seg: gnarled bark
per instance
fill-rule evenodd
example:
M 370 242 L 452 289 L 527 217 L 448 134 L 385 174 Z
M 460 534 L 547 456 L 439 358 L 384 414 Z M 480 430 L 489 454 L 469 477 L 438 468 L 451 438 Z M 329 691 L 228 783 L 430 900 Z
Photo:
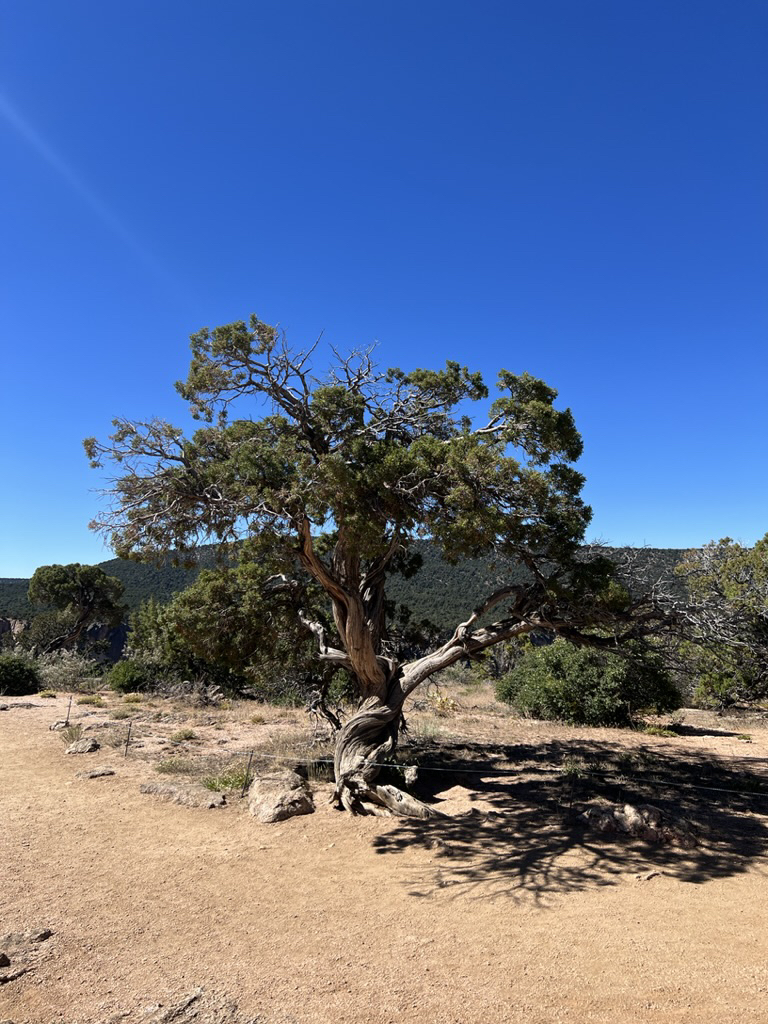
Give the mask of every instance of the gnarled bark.
M 435 810 L 394 785 L 376 783 L 384 761 L 395 753 L 404 697 L 398 686 L 388 703 L 382 703 L 376 696 L 365 699 L 353 717 L 343 727 L 337 738 L 334 761 L 336 784 L 332 800 L 351 813 L 385 816 L 390 814 L 427 818 L 438 814 Z

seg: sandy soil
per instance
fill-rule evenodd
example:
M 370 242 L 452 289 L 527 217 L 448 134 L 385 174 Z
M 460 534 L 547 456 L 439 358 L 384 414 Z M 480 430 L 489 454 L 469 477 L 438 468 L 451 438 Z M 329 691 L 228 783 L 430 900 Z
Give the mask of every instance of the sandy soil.
M 354 819 L 331 809 L 319 783 L 316 814 L 269 826 L 255 824 L 235 797 L 221 810 L 177 807 L 138 792 L 141 780 L 158 777 L 152 763 L 175 749 L 168 738 L 185 715 L 135 721 L 139 746 L 128 754 L 107 743 L 94 755 L 65 755 L 61 737 L 47 727 L 66 711 L 66 697 L 15 699 L 0 716 L 0 934 L 49 927 L 53 936 L 36 944 L 25 962 L 34 969 L 0 987 L 0 1018 L 19 1024 L 87 1024 L 182 1019 L 169 1010 L 200 986 L 213 1008 L 205 1020 L 291 1024 L 423 1024 L 598 1022 L 768 1022 L 768 817 L 768 798 L 742 790 L 765 770 L 768 729 L 751 729 L 751 742 L 721 721 L 717 735 L 694 718 L 688 734 L 674 738 L 595 730 L 571 730 L 478 711 L 446 721 L 424 720 L 432 747 L 449 746 L 463 771 L 422 773 L 433 798 L 454 817 L 425 824 L 389 819 Z M 590 832 L 566 808 L 589 796 L 580 780 L 563 777 L 564 759 L 585 758 L 610 766 L 617 800 L 628 797 L 611 752 L 635 756 L 660 779 L 674 761 L 677 793 L 697 823 L 701 845 L 691 849 Z M 253 723 L 242 711 L 195 717 L 197 756 L 222 748 L 246 751 L 258 732 L 297 727 L 298 717 Z M 495 766 L 523 765 L 517 775 L 474 775 L 479 745 L 490 745 Z M 98 738 L 106 717 L 102 709 L 79 720 Z M 83 779 L 77 773 L 101 764 L 116 769 L 110 777 Z M 240 1008 L 223 1010 L 225 997 Z

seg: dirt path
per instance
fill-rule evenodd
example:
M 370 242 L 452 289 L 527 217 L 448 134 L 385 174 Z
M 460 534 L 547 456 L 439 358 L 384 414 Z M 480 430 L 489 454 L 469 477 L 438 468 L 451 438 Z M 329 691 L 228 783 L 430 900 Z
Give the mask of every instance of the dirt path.
M 0 712 L 0 933 L 50 927 L 35 970 L 0 987 L 0 1018 L 19 1024 L 96 1024 L 147 1020 L 149 1005 L 172 1005 L 197 987 L 237 1001 L 240 1016 L 215 1018 L 274 1024 L 424 1024 L 607 1022 L 768 1022 L 768 885 L 762 848 L 712 842 L 705 851 L 655 850 L 637 841 L 590 835 L 576 843 L 529 811 L 518 835 L 481 814 L 415 835 L 412 825 L 382 819 L 353 819 L 331 810 L 320 797 L 315 815 L 260 827 L 239 808 L 191 811 L 139 794 L 138 784 L 152 769 L 106 746 L 95 755 L 65 756 L 60 738 L 47 730 L 57 710 L 37 699 L 38 707 Z M 116 775 L 91 781 L 75 777 L 86 765 L 112 764 Z M 635 875 L 655 869 L 662 873 L 643 881 Z M 765 756 L 765 736 L 751 757 Z M 753 817 L 754 827 L 764 830 L 766 819 Z

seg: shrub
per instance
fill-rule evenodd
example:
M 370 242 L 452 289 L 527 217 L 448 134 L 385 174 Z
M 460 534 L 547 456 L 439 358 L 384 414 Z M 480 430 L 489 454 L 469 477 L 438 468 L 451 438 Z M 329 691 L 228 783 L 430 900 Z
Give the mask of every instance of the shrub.
M 521 713 L 529 717 L 593 726 L 628 726 L 637 714 L 648 711 L 660 713 L 676 710 L 680 705 L 679 694 L 657 656 L 640 648 L 629 648 L 623 655 L 594 648 L 580 648 L 560 639 L 545 647 L 529 646 L 513 671 L 498 682 L 496 689 L 498 699 L 512 705 Z
M 101 684 L 99 676 L 99 667 L 96 662 L 75 651 L 63 650 L 40 656 L 38 662 L 41 679 L 45 686 L 53 690 L 78 691 L 91 691 Z
M 223 769 L 216 774 L 203 777 L 202 784 L 211 791 L 218 792 L 241 790 L 245 787 L 246 782 L 253 778 L 253 772 L 247 773 L 247 763 L 241 762 Z
M 171 742 L 178 743 L 194 740 L 198 738 L 197 732 L 190 728 L 183 728 L 172 734 L 170 738 Z
M 742 693 L 746 703 L 750 700 L 749 694 L 757 687 L 749 675 L 734 668 L 719 668 L 713 664 L 714 658 L 710 656 L 704 670 L 700 672 L 692 701 L 695 707 L 723 711 L 739 703 Z
M 99 736 L 101 741 L 104 745 L 116 748 L 124 748 L 128 738 L 128 730 L 118 727 L 107 730 Z M 132 739 L 138 739 L 138 735 L 132 732 Z
M 59 735 L 62 741 L 65 745 L 69 745 L 79 740 L 83 737 L 83 726 L 79 722 L 78 724 L 70 725 L 60 731 Z
M 106 683 L 112 690 L 122 693 L 133 693 L 140 690 L 146 690 L 152 684 L 152 678 L 148 670 L 144 665 L 136 661 L 124 660 L 116 663 L 106 676 Z
M 198 773 L 200 769 L 200 764 L 194 760 L 177 757 L 172 757 L 160 761 L 155 765 L 155 769 L 158 773 L 165 774 L 181 774 L 192 775 Z
M 41 689 L 41 681 L 39 671 L 34 661 L 27 657 L 11 653 L 0 654 L 0 694 L 10 696 L 21 696 L 35 694 Z

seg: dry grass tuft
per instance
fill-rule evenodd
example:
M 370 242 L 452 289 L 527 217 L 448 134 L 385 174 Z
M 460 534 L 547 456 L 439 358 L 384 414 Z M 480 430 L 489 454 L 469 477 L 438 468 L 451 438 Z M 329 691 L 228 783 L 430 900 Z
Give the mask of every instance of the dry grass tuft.
M 60 731 L 59 735 L 63 743 L 68 746 L 73 743 L 79 740 L 83 737 L 83 725 L 78 723 L 67 727 Z

